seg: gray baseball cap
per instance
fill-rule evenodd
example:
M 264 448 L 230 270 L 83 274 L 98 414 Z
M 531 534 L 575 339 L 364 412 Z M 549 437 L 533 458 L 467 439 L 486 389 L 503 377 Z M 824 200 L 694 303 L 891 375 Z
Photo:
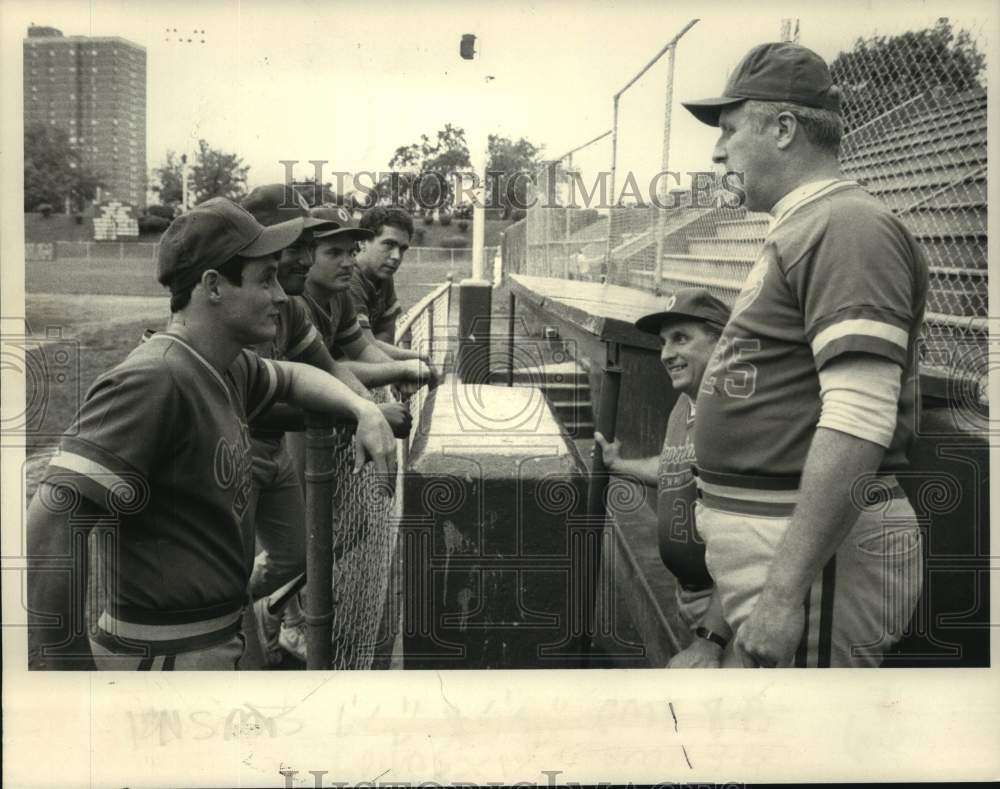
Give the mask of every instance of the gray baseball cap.
M 635 326 L 642 331 L 658 335 L 665 323 L 675 320 L 695 319 L 716 325 L 721 328 L 725 326 L 730 316 L 730 308 L 704 288 L 682 288 L 664 299 L 661 310 L 645 315 L 635 322 Z
M 811 49 L 789 42 L 770 42 L 753 47 L 739 63 L 731 75 L 721 96 L 682 103 L 700 122 L 717 127 L 722 109 L 749 100 L 788 102 L 840 113 L 840 89 L 835 85 L 826 62 Z

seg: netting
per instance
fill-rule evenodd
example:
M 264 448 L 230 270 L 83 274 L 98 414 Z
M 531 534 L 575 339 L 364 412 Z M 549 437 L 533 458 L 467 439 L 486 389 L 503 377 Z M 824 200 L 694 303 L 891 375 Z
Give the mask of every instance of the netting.
M 524 233 L 524 262 L 519 272 L 535 276 L 546 276 L 588 281 L 600 281 L 606 273 L 610 187 L 611 134 L 605 133 L 556 160 L 546 163 L 537 174 L 533 204 L 527 211 Z M 504 237 L 504 244 L 508 243 L 508 232 Z
M 941 20 L 931 27 L 890 36 L 860 35 L 854 44 L 829 60 L 834 79 L 842 88 L 845 131 L 840 154 L 843 177 L 856 180 L 897 214 L 921 245 L 931 272 L 923 335 L 922 370 L 952 379 L 984 379 L 987 335 L 987 89 L 981 43 L 986 39 L 984 26 L 966 22 L 962 31 Z M 556 205 L 543 202 L 528 211 L 523 244 L 518 232 L 507 232 L 503 256 L 505 271 L 571 279 L 603 281 L 662 294 L 684 286 L 703 286 L 732 304 L 765 238 L 768 216 L 722 206 L 707 160 L 702 192 L 686 170 L 652 183 L 649 172 L 671 169 L 671 148 L 691 148 L 692 134 L 682 128 L 687 112 L 674 111 L 689 87 L 677 79 L 692 79 L 685 67 L 685 39 L 681 37 L 620 93 L 616 105 L 613 153 L 603 149 L 615 175 L 611 210 L 568 200 L 565 185 L 572 179 L 578 153 L 549 164 L 538 173 L 539 193 L 557 195 Z M 594 175 L 586 183 L 597 194 Z M 654 193 L 663 207 L 652 203 Z
M 334 609 L 331 669 L 370 669 L 380 640 L 378 632 L 384 609 L 395 547 L 396 534 L 390 519 L 394 490 L 382 476 L 375 474 L 370 465 L 357 474 L 352 474 L 355 458 L 354 429 L 339 428 L 334 431 L 336 438 L 333 499 L 335 504 L 333 553 L 334 569 Z M 373 391 L 373 400 L 385 402 L 387 395 L 385 388 Z
M 355 456 L 354 429 L 334 428 L 333 495 L 334 506 L 333 541 L 333 617 L 331 669 L 371 669 L 376 658 L 391 649 L 398 612 L 395 595 L 390 594 L 398 572 L 398 518 L 396 482 L 377 474 L 368 466 L 358 474 L 352 474 Z M 436 289 L 398 321 L 401 343 L 431 356 L 439 370 L 445 371 L 451 364 L 449 326 L 450 282 Z M 419 432 L 419 423 L 428 388 L 423 387 L 407 401 L 414 421 L 409 438 L 403 441 L 402 454 L 404 459 L 410 445 Z M 392 394 L 387 386 L 371 391 L 375 402 L 388 402 Z
M 890 206 L 920 242 L 931 270 L 925 329 L 925 365 L 959 377 L 977 373 L 967 368 L 970 347 L 985 350 L 988 300 L 986 247 L 987 105 L 984 62 L 975 45 L 982 31 L 975 28 L 954 33 L 945 19 L 934 27 L 893 37 L 873 37 L 832 63 L 833 76 L 842 89 L 847 134 L 841 146 L 842 171 Z

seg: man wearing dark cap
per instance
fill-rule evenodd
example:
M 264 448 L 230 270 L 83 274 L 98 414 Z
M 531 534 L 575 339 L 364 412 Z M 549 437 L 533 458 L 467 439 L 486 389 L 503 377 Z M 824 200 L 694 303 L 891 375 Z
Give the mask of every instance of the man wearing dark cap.
M 893 473 L 906 467 L 914 425 L 918 337 L 924 313 L 928 273 L 918 246 L 900 220 L 856 183 L 840 179 L 837 155 L 841 133 L 840 94 L 824 61 L 811 50 L 792 43 L 769 43 L 753 48 L 735 69 L 721 97 L 684 103 L 699 120 L 722 130 L 712 156 L 715 163 L 742 175 L 747 209 L 771 213 L 771 229 L 741 291 L 699 389 L 695 435 L 700 499 L 696 517 L 725 617 L 736 634 L 722 665 L 766 666 L 876 666 L 903 631 L 915 607 L 921 587 L 921 546 L 914 512 Z
M 731 634 L 717 603 L 713 606 L 713 582 L 705 564 L 704 545 L 697 532 L 694 516 L 696 493 L 692 467 L 695 461 L 693 438 L 696 411 L 694 404 L 705 368 L 729 316 L 729 308 L 703 288 L 685 288 L 677 291 L 665 301 L 662 309 L 638 319 L 636 327 L 661 339 L 661 360 L 678 395 L 670 415 L 660 456 L 637 459 L 622 459 L 620 441 L 608 442 L 600 432 L 595 433 L 595 440 L 602 450 L 605 464 L 612 473 L 633 476 L 646 484 L 657 486 L 658 540 L 661 558 L 668 570 L 676 577 L 675 596 L 679 616 L 695 635 L 691 644 L 671 660 L 670 667 L 718 667 L 725 647 Z
M 266 228 L 233 202 L 215 197 L 174 220 L 159 246 L 159 281 L 171 291 L 168 329 L 145 340 L 120 364 L 99 377 L 88 392 L 28 510 L 29 661 L 33 668 L 82 666 L 92 657 L 98 668 L 132 670 L 235 669 L 245 642 L 239 628 L 255 549 L 249 512 L 252 493 L 250 422 L 277 402 L 357 420 L 357 469 L 370 457 L 379 471 L 390 471 L 395 451 L 392 433 L 378 409 L 329 375 L 308 365 L 263 359 L 245 347 L 274 338 L 280 306 L 287 298 L 277 280 L 277 253 L 297 240 L 304 229 L 301 217 Z M 100 571 L 107 582 L 107 601 L 92 634 L 84 618 L 87 563 L 77 548 L 97 527 Z M 90 646 L 75 643 L 84 632 Z
M 368 387 L 392 384 L 412 386 L 434 381 L 434 371 L 421 359 L 411 356 L 404 359 L 392 358 L 364 331 L 349 289 L 357 270 L 356 258 L 362 241 L 372 240 L 373 231 L 361 227 L 347 208 L 334 205 L 321 205 L 311 209 L 310 216 L 330 222 L 337 229 L 314 235 L 313 251 L 315 263 L 307 278 L 303 298 L 309 309 L 314 323 L 338 362 L 355 374 Z
M 262 549 L 256 559 L 250 585 L 259 636 L 265 660 L 272 666 L 282 662 L 282 650 L 305 662 L 306 656 L 305 622 L 297 594 L 286 594 L 282 587 L 305 572 L 305 512 L 302 488 L 283 427 L 257 423 L 251 425 L 254 480 L 253 514 L 257 539 Z M 289 299 L 279 306 L 278 331 L 271 341 L 253 346 L 261 357 L 308 363 L 341 379 L 355 393 L 368 399 L 372 375 L 363 383 L 346 364 L 335 362 L 312 320 L 308 306 L 301 297 L 314 262 L 315 244 L 335 238 L 353 245 L 371 236 L 371 232 L 343 227 L 343 222 L 311 216 L 304 198 L 291 187 L 280 183 L 255 188 L 241 203 L 264 227 L 297 218 L 303 222 L 303 232 L 293 244 L 282 250 L 278 265 L 278 280 Z M 403 404 L 390 403 L 379 406 L 397 435 L 407 434 L 411 415 Z M 384 371 L 393 383 L 409 371 Z

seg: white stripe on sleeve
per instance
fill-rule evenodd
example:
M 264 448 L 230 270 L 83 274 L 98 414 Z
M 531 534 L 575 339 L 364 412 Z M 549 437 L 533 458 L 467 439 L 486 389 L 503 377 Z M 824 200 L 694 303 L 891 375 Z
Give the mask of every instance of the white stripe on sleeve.
M 819 332 L 811 343 L 814 356 L 818 356 L 827 345 L 834 341 L 850 335 L 862 335 L 881 339 L 892 343 L 905 350 L 908 346 L 909 336 L 907 331 L 891 324 L 885 322 L 868 319 L 848 319 L 836 323 Z

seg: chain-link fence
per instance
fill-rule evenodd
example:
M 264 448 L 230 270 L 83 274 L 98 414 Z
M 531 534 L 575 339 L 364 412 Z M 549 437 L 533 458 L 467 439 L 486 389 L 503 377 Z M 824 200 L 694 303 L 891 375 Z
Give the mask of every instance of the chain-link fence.
M 608 169 L 612 148 L 612 135 L 609 131 L 543 165 L 536 177 L 533 205 L 528 209 L 523 231 L 523 263 L 517 271 L 534 276 L 546 276 L 597 282 L 605 275 L 608 238 L 609 173 Z M 510 227 L 504 236 L 504 244 L 517 243 L 517 231 Z M 508 249 L 507 255 L 512 261 L 521 259 L 519 251 Z
M 828 60 L 842 92 L 845 131 L 840 154 L 843 177 L 856 180 L 895 212 L 919 241 L 930 267 L 930 290 L 926 307 L 924 370 L 953 378 L 982 377 L 987 334 L 986 80 L 981 44 L 985 24 L 958 29 L 942 19 L 932 26 L 886 37 L 859 30 L 856 42 Z M 600 173 L 581 179 L 572 154 L 545 164 L 537 178 L 537 202 L 528 212 L 524 229 L 510 228 L 504 236 L 504 271 L 605 282 L 661 293 L 685 286 L 704 286 L 731 304 L 763 243 L 768 227 L 767 214 L 749 214 L 745 209 L 721 207 L 713 173 L 682 174 L 688 180 L 680 190 L 681 174 L 649 177 L 654 168 L 669 174 L 672 148 L 692 142 L 678 133 L 677 101 L 693 97 L 675 94 L 675 82 L 696 50 L 685 51 L 687 26 L 613 98 L 614 126 L 604 149 L 601 137 L 578 150 L 592 149 L 604 156 L 610 201 L 601 201 Z M 784 36 L 798 38 L 800 27 L 783 24 Z M 581 204 L 580 181 L 589 192 L 590 202 Z M 810 46 L 806 32 L 801 43 Z
M 410 348 L 428 356 L 441 376 L 447 375 L 454 366 L 454 352 L 452 346 L 452 327 L 456 325 L 451 316 L 451 280 L 448 279 L 397 320 L 397 334 L 400 346 Z M 422 387 L 408 399 L 413 423 L 409 438 L 404 442 L 404 461 L 408 454 L 409 448 L 421 433 L 421 418 L 429 392 L 428 387 Z
M 357 475 L 352 473 L 355 460 L 354 428 L 335 428 L 323 440 L 332 446 L 333 462 L 323 475 L 333 484 L 327 489 L 333 500 L 333 604 L 331 669 L 371 669 L 376 658 L 391 653 L 399 613 L 397 596 L 389 592 L 398 588 L 399 575 L 397 545 L 399 519 L 397 482 L 376 474 L 369 466 Z M 396 322 L 401 345 L 411 347 L 429 355 L 439 370 L 446 371 L 451 366 L 450 307 L 451 282 L 447 281 L 429 294 Z M 420 433 L 420 417 L 428 394 L 427 387 L 423 387 L 407 400 L 414 421 L 409 438 L 401 442 L 401 459 L 405 462 L 411 444 Z M 375 402 L 388 402 L 393 395 L 386 386 L 372 391 Z

